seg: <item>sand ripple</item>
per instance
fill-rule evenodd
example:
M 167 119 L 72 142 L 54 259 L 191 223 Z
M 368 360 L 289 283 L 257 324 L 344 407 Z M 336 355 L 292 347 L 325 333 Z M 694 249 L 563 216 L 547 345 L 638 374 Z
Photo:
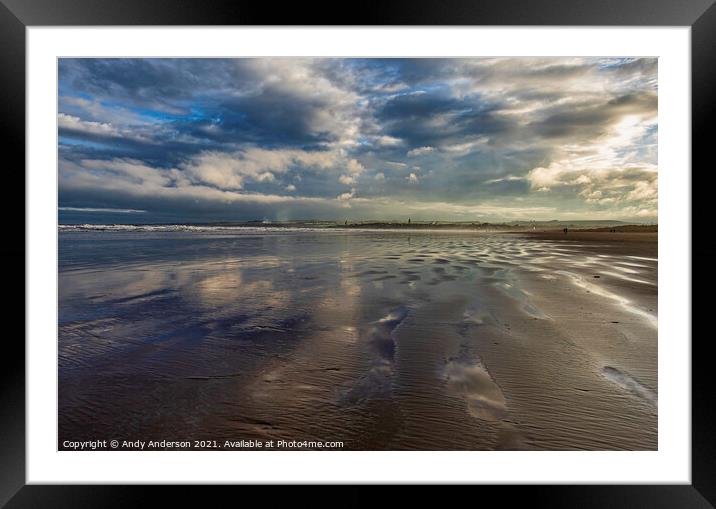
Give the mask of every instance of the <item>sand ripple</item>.
M 61 440 L 122 436 L 128 439 L 265 438 L 343 440 L 348 450 L 399 449 L 655 449 L 657 445 L 657 253 L 616 243 L 583 243 L 506 235 L 451 232 L 298 232 L 233 235 L 229 232 L 61 232 L 60 237 L 59 307 L 59 427 Z

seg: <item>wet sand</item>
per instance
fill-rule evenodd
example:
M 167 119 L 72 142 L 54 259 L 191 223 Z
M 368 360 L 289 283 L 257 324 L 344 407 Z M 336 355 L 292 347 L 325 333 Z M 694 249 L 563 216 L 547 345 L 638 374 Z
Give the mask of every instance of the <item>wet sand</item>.
M 654 450 L 657 446 L 657 243 L 639 234 L 520 233 L 335 231 L 258 233 L 170 233 L 64 232 L 60 234 L 59 307 L 59 441 L 116 438 L 131 440 L 227 440 L 272 439 L 342 441 L 347 450 L 574 450 Z
M 599 242 L 606 242 L 613 246 L 616 244 L 620 245 L 625 244 L 629 245 L 629 253 L 634 249 L 650 249 L 655 257 L 657 250 L 658 232 L 610 232 L 598 231 L 570 230 L 566 234 L 562 231 L 549 230 L 549 231 L 520 232 L 519 235 L 524 235 L 532 239 L 561 241 L 565 240 L 572 241 Z M 646 244 L 637 247 L 633 244 Z

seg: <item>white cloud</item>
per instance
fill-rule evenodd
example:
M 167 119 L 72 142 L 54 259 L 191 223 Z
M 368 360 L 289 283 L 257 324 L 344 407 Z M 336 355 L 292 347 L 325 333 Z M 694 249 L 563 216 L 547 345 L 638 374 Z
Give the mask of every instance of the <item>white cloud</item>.
M 225 154 L 206 152 L 196 157 L 184 166 L 185 173 L 196 183 L 210 184 L 221 189 L 239 189 L 243 188 L 244 180 L 248 175 L 258 179 L 259 171 L 251 165 L 243 165 L 241 159 Z
M 471 151 L 476 148 L 485 144 L 489 140 L 482 138 L 480 140 L 474 141 L 457 144 L 453 144 L 445 145 L 440 147 L 442 151 L 450 152 L 459 154 L 463 154 Z
M 145 213 L 147 210 L 129 209 L 103 208 L 79 207 L 58 207 L 58 210 L 62 211 L 81 212 L 95 212 L 118 213 L 125 213 L 129 214 L 140 213 Z
M 645 200 L 652 201 L 650 200 L 656 201 L 658 197 L 658 191 L 657 180 L 656 179 L 649 181 L 638 181 L 626 197 L 627 200 L 632 201 L 641 201 Z
M 352 199 L 355 195 L 355 189 L 351 189 L 351 191 L 349 192 L 343 193 L 338 196 L 337 199 L 341 201 L 347 201 Z
M 114 126 L 124 126 L 142 124 L 146 124 L 148 119 L 135 111 L 116 104 L 111 107 L 106 106 L 96 99 L 87 99 L 82 97 L 66 96 L 60 96 L 60 109 L 68 109 L 67 113 L 75 112 L 82 118 L 108 123 Z
M 411 150 L 406 153 L 410 157 L 414 157 L 426 154 L 434 151 L 435 149 L 434 147 L 428 146 L 425 146 L 417 148 Z
M 292 166 L 311 167 L 325 169 L 335 165 L 340 156 L 335 152 L 330 151 L 320 152 L 311 152 L 291 149 L 281 150 L 271 150 L 255 148 L 250 148 L 243 151 L 232 153 L 213 152 L 209 151 L 200 153 L 182 166 L 188 177 L 198 183 L 205 183 L 224 189 L 242 189 L 246 179 L 262 182 L 269 182 L 275 180 L 275 173 L 286 173 Z
M 381 136 L 376 139 L 376 143 L 381 146 L 396 146 L 402 144 L 402 140 L 398 138 L 390 136 Z
M 154 168 L 130 159 L 114 159 L 110 160 L 83 160 L 78 163 L 60 159 L 60 179 L 63 189 L 103 192 L 152 200 L 169 199 L 231 203 L 248 203 L 265 204 L 288 203 L 305 203 L 320 204 L 330 202 L 328 198 L 298 197 L 272 194 L 250 193 L 241 191 L 221 189 L 194 182 L 186 176 L 182 170 L 174 168 Z
M 411 184 L 415 184 L 419 182 L 418 176 L 414 173 L 410 173 L 406 178 Z
M 363 165 L 355 159 L 350 159 L 346 165 L 346 169 L 349 173 L 358 174 L 362 173 L 365 169 Z
M 502 182 L 513 181 L 521 181 L 526 179 L 523 177 L 516 176 L 512 175 L 507 175 L 507 176 L 500 178 L 493 179 L 487 180 L 483 183 L 486 184 L 493 184 Z
M 356 179 L 352 176 L 346 175 L 341 175 L 339 179 L 339 183 L 346 185 L 353 185 L 356 183 Z
M 275 177 L 273 173 L 269 172 L 261 172 L 263 173 L 259 173 L 256 177 L 256 180 L 260 182 L 270 182 L 275 180 Z
M 108 123 L 104 123 L 92 121 L 86 121 L 75 116 L 59 113 L 58 116 L 58 127 L 61 129 L 65 129 L 72 130 L 88 134 L 113 137 L 120 137 L 124 134 L 120 130 Z

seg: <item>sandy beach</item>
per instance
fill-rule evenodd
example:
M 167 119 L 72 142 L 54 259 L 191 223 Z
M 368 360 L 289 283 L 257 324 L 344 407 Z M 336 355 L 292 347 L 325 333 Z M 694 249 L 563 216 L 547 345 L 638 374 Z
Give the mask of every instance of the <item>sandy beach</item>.
M 533 239 L 553 241 L 579 241 L 608 243 L 610 248 L 620 245 L 629 246 L 624 249 L 630 252 L 635 249 L 646 250 L 650 251 L 655 258 L 657 251 L 658 232 L 652 232 L 641 233 L 635 232 L 606 232 L 582 230 L 570 230 L 566 233 L 560 230 L 549 230 L 551 231 L 520 232 L 519 235 L 523 235 Z
M 343 450 L 655 450 L 657 446 L 657 233 L 543 232 L 509 233 L 404 231 L 330 231 L 211 232 L 60 232 L 59 305 L 59 441 L 118 437 L 128 440 L 234 440 L 265 439 L 341 441 Z

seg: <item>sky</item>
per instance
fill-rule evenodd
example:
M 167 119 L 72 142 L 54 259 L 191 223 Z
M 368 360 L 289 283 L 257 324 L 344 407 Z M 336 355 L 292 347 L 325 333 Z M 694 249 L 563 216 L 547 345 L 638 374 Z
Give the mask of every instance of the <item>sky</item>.
M 101 217 L 125 218 L 128 223 L 314 219 L 339 220 L 438 220 L 481 221 L 594 219 L 657 222 L 657 59 L 647 58 L 302 59 L 90 59 L 59 59 L 59 211 Z

